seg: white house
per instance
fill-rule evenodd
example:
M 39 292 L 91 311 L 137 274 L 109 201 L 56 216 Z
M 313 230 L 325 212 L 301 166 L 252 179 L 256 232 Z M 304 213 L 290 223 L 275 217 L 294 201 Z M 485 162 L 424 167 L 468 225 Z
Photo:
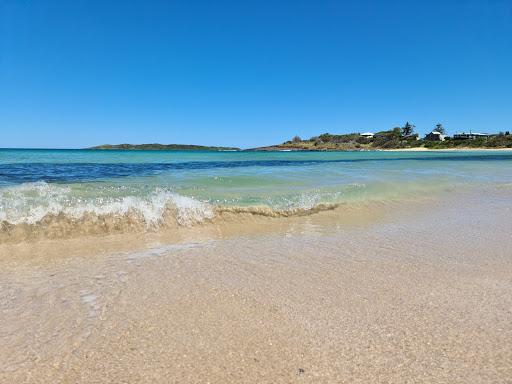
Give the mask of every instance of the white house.
M 433 131 L 425 135 L 425 139 L 431 141 L 445 141 L 445 138 L 447 136 L 442 134 L 442 133 L 435 131 Z
M 461 132 L 463 133 L 458 133 L 454 134 L 453 138 L 456 140 L 458 140 L 471 139 L 471 140 L 479 138 L 487 138 L 492 136 L 494 135 L 482 133 L 469 133 Z
M 374 133 L 368 132 L 364 132 L 366 133 L 360 133 L 360 136 L 367 138 L 372 138 L 374 137 Z

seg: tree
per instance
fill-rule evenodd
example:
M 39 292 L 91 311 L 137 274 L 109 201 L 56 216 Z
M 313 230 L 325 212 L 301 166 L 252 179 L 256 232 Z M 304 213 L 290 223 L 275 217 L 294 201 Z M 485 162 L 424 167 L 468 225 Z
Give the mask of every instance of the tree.
M 293 137 L 292 142 L 294 143 L 298 143 L 302 141 L 302 139 L 297 135 Z
M 404 136 L 408 136 L 412 135 L 414 130 L 415 126 L 409 123 L 409 122 L 405 122 L 407 123 L 401 129 L 402 135 Z
M 445 134 L 445 129 L 442 124 L 438 123 L 439 124 L 436 124 L 434 131 L 436 131 L 442 134 Z

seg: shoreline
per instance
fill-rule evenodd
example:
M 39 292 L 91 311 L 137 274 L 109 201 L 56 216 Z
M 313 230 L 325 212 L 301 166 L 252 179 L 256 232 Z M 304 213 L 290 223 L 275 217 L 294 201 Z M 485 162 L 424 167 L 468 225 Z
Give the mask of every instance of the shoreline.
M 495 151 L 499 152 L 506 151 L 512 152 L 512 148 L 457 148 L 435 149 L 428 148 L 422 147 L 417 148 L 413 148 L 391 149 L 384 149 L 380 151 L 395 152 L 462 152 L 467 151 L 465 152 L 476 151 Z
M 30 260 L 38 263 L 42 260 L 52 259 L 57 260 L 68 254 L 77 257 L 89 256 L 94 254 L 103 255 L 113 252 L 143 251 L 148 248 L 171 245 L 177 245 L 189 242 L 203 242 L 233 239 L 242 237 L 267 235 L 275 233 L 287 234 L 301 232 L 313 228 L 320 231 L 328 231 L 332 228 L 362 229 L 392 217 L 407 216 L 412 208 L 415 212 L 427 212 L 430 203 L 437 200 L 427 196 L 423 197 L 377 201 L 342 203 L 332 207 L 285 215 L 279 215 L 264 209 L 260 213 L 242 208 L 228 207 L 221 208 L 219 216 L 190 226 L 177 226 L 157 228 L 150 230 L 140 230 L 136 228 L 123 232 L 73 234 L 66 237 L 34 236 L 28 239 L 22 237 L 0 242 L 0 259 L 23 262 Z
M 512 152 L 512 148 L 473 148 L 469 147 L 457 148 L 450 148 L 442 149 L 421 147 L 407 148 L 382 149 L 378 148 L 366 149 L 332 149 L 328 148 L 324 149 L 312 149 L 290 148 L 279 148 L 265 147 L 260 149 L 245 149 L 240 152 L 438 152 L 451 151 L 455 152 L 484 151 L 508 151 Z
M 229 152 L 237 152 L 241 153 L 248 152 L 375 152 L 384 151 L 384 152 L 431 151 L 512 151 L 512 148 L 503 148 L 505 147 L 493 148 L 483 147 L 479 148 L 467 147 L 442 149 L 421 147 L 407 148 L 395 148 L 391 149 L 379 148 L 344 149 L 322 148 L 324 149 L 304 148 L 280 147 L 267 146 L 269 147 L 226 149 L 136 149 L 132 148 L 128 149 L 125 148 L 107 149 L 91 147 L 89 148 L 0 148 L 0 150 L 11 151 L 25 150 L 32 151 L 90 151 L 107 152 L 111 151 L 130 152 L 182 152 L 216 152 L 220 153 Z
M 405 192 L 372 198 L 348 200 L 334 203 L 319 203 L 310 207 L 283 209 L 260 206 L 197 205 L 195 210 L 180 212 L 168 202 L 162 212 L 160 219 L 150 224 L 139 213 L 129 210 L 124 214 L 98 214 L 88 213 L 77 219 L 62 213 L 45 215 L 40 221 L 33 223 L 24 222 L 16 224 L 0 221 L 0 256 L 14 254 L 29 258 L 36 248 L 38 254 L 61 254 L 60 244 L 67 244 L 65 250 L 86 248 L 92 250 L 103 247 L 108 250 L 110 244 L 129 244 L 136 247 L 140 244 L 157 243 L 172 244 L 186 241 L 218 239 L 256 234 L 280 232 L 284 233 L 296 227 L 300 228 L 306 225 L 328 227 L 332 225 L 349 228 L 354 225 L 371 224 L 383 218 L 408 212 L 428 210 L 429 205 L 438 200 L 450 200 L 456 197 L 463 199 L 476 193 L 484 194 L 496 192 L 496 187 L 480 185 L 465 185 L 463 190 L 447 185 L 441 187 Z M 505 192 L 509 190 L 509 184 L 496 184 Z

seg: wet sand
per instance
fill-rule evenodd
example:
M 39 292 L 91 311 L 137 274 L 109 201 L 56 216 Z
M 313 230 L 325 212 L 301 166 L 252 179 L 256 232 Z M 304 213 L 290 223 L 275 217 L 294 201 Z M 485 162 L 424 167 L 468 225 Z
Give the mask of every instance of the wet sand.
M 264 229 L 236 234 L 226 231 L 217 236 L 207 233 L 194 239 L 184 236 L 179 244 L 167 244 L 157 238 L 124 247 L 109 239 L 87 239 L 88 247 L 73 248 L 73 241 L 51 254 L 51 245 L 11 245 L 0 248 L 0 382 L 9 383 L 359 383 L 510 383 L 512 364 L 512 210 L 510 190 L 482 196 L 478 194 L 424 203 L 421 207 L 412 205 L 390 206 L 388 212 L 349 225 L 331 212 L 300 218 L 261 221 Z M 32 257 L 22 257 L 32 248 Z

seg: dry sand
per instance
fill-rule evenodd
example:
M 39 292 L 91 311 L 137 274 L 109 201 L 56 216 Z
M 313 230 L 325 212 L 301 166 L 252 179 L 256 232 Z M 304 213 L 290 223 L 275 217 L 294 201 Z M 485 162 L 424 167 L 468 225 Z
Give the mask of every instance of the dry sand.
M 423 147 L 417 147 L 413 148 L 407 148 L 389 149 L 385 149 L 382 151 L 397 152 L 449 152 L 472 151 L 496 151 L 500 152 L 505 151 L 512 152 L 512 148 L 465 148 L 467 147 L 459 148 L 434 149 Z
M 14 255 L 14 248 L 0 248 L 0 382 L 5 383 L 462 383 L 512 383 L 512 213 L 510 192 L 499 191 L 483 200 L 478 196 L 429 203 L 425 211 L 409 206 L 377 220 L 337 226 L 330 216 L 325 222 L 303 218 L 286 226 L 267 223 L 270 230 L 241 236 L 204 237 L 201 241 L 171 245 L 155 244 L 151 248 L 137 251 L 107 250 L 88 255 L 83 253 L 72 256 L 22 258 L 21 251 Z M 107 248 L 106 240 L 97 240 Z

